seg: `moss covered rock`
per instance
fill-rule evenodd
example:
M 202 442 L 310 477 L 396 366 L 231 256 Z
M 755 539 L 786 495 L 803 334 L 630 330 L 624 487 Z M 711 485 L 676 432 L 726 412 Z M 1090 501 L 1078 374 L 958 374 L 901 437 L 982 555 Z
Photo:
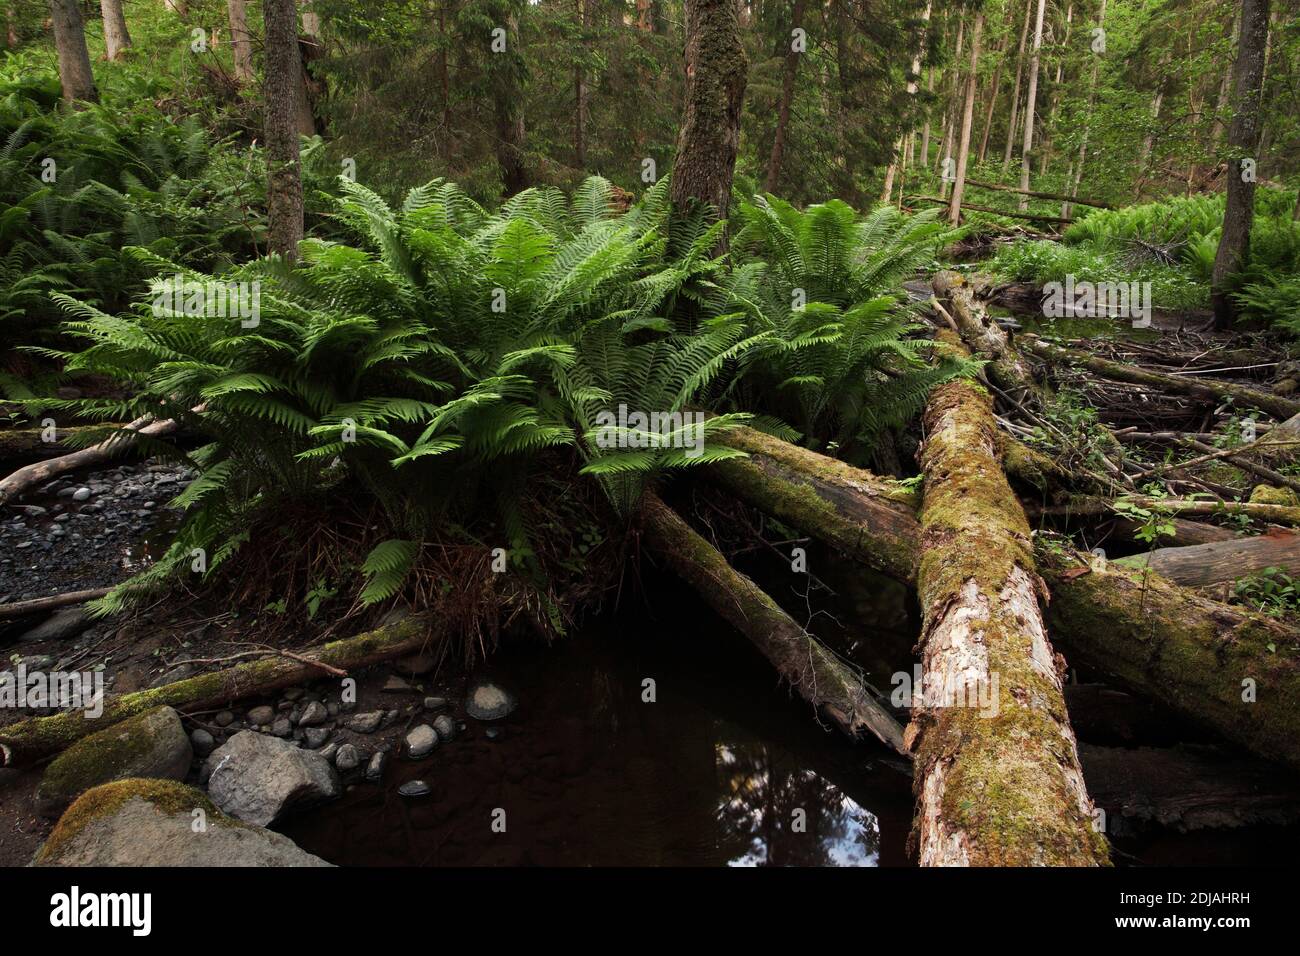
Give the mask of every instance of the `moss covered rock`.
M 56 816 L 85 791 L 104 783 L 129 778 L 183 779 L 189 770 L 193 756 L 191 744 L 178 715 L 171 707 L 162 706 L 145 712 L 81 739 L 53 761 L 47 769 L 36 794 L 38 809 L 45 816 Z
M 35 866 L 330 866 L 327 862 L 302 850 L 287 837 L 225 817 L 199 790 L 171 781 L 152 779 L 126 779 L 88 790 L 68 808 L 32 862 Z
M 1266 484 L 1259 484 L 1253 488 L 1250 498 L 1250 503 L 1280 505 L 1292 507 L 1300 506 L 1300 500 L 1295 491 L 1289 488 L 1280 488 Z

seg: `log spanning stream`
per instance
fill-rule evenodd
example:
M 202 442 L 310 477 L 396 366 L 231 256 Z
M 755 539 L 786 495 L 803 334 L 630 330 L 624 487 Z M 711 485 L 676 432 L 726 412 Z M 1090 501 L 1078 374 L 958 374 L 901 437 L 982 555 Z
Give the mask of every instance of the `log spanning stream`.
M 500 723 L 497 739 L 485 737 L 485 725 L 471 721 L 466 734 L 422 761 L 390 760 L 382 785 L 358 783 L 342 799 L 287 819 L 281 829 L 303 848 L 340 865 L 447 865 L 908 866 L 907 843 L 913 809 L 910 768 L 875 741 L 849 745 L 838 732 L 809 720 L 808 705 L 775 682 L 770 666 L 689 594 L 657 579 L 652 592 L 670 602 L 657 609 L 629 608 L 612 620 L 598 621 L 549 649 L 521 641 L 501 647 L 484 673 L 519 695 L 519 709 Z M 889 689 L 883 657 L 905 654 L 915 637 L 914 613 L 903 590 L 882 578 L 851 573 L 832 579 L 838 596 L 825 607 L 841 621 L 872 621 L 871 633 L 838 628 L 820 614 L 819 625 L 865 666 L 870 681 Z M 1295 827 L 1257 826 L 1181 833 L 1159 826 L 1115 841 L 1117 864 L 1286 862 L 1300 846 Z M 403 798 L 397 788 L 416 778 L 432 785 L 430 796 Z M 492 813 L 506 810 L 506 833 L 492 832 Z M 655 702 L 642 701 L 644 679 L 655 680 Z

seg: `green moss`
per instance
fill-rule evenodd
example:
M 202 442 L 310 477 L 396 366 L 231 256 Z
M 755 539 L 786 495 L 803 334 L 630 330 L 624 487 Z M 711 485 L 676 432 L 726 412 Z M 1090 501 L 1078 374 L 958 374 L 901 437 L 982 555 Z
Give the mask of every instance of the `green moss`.
M 1266 484 L 1259 484 L 1254 487 L 1249 499 L 1250 503 L 1295 507 L 1300 506 L 1300 499 L 1292 489 L 1285 487 L 1281 488 Z
M 188 814 L 197 809 L 203 810 L 209 826 L 252 828 L 242 822 L 225 816 L 204 794 L 196 789 L 174 781 L 135 778 L 103 784 L 88 791 L 75 801 L 62 816 L 36 856 L 35 862 L 57 861 L 61 852 L 84 828 L 100 818 L 111 815 L 132 799 L 143 799 L 169 815 Z
M 156 707 L 83 738 L 54 760 L 47 769 L 41 784 L 41 792 L 61 796 L 66 799 L 85 788 L 109 781 L 121 773 L 121 768 L 130 766 L 140 757 L 149 752 L 152 744 L 151 721 L 167 708 Z

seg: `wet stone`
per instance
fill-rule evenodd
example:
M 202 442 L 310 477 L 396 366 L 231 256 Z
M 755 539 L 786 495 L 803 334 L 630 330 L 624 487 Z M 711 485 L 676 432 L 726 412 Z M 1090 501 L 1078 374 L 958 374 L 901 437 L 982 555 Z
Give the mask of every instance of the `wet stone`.
M 431 793 L 431 788 L 424 780 L 413 780 L 401 784 L 398 789 L 399 794 L 405 797 L 412 798 L 426 796 Z
M 490 682 L 481 682 L 471 687 L 466 700 L 466 712 L 475 719 L 488 721 L 500 719 L 513 712 L 517 705 L 517 701 L 511 693 L 498 685 Z
M 371 757 L 366 769 L 365 774 L 366 780 L 373 782 L 379 782 L 382 778 L 387 761 L 387 754 L 383 751 L 377 751 Z
M 433 720 L 433 728 L 437 733 L 438 739 L 449 741 L 455 737 L 457 732 L 455 722 L 448 714 L 441 714 Z
M 360 763 L 360 756 L 355 746 L 351 744 L 342 744 L 334 756 L 335 767 L 341 772 L 348 772 L 357 768 Z
M 249 723 L 256 726 L 260 726 L 270 724 L 274 717 L 275 711 L 267 704 L 252 708 L 248 713 L 248 717 Z
M 434 728 L 427 725 L 419 725 L 411 730 L 406 736 L 405 741 L 408 756 L 412 759 L 420 759 L 429 755 L 439 743 L 439 735 Z

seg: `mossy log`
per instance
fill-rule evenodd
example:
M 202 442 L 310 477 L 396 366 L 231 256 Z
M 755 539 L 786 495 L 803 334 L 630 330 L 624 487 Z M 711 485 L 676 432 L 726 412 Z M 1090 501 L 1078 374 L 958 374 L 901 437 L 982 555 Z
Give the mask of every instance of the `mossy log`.
M 1146 554 L 1117 559 L 1113 562 L 1123 567 L 1139 568 L 1150 567 L 1171 583 L 1191 587 L 1196 587 L 1234 581 L 1267 568 L 1276 567 L 1293 576 L 1300 577 L 1300 534 L 1283 532 L 1196 545 L 1158 548 Z
M 856 674 L 808 633 L 749 578 L 732 568 L 721 553 L 691 528 L 657 496 L 648 492 L 643 499 L 641 510 L 645 539 L 655 553 L 721 617 L 749 639 L 796 691 L 847 735 L 856 738 L 867 730 L 896 752 L 906 755 L 901 726 L 886 709 L 872 697 Z
M 1035 569 L 1030 527 L 1000 465 L 998 431 L 989 394 L 975 382 L 958 379 L 933 391 L 924 416 L 926 439 L 921 456 L 924 478 L 917 588 L 922 612 L 922 686 L 916 690 L 908 736 L 915 757 L 914 780 L 917 808 L 913 835 L 922 866 L 1106 865 L 1109 846 L 1094 820 L 1064 699 L 1058 664 L 1043 622 L 1038 596 L 1046 591 Z
M 769 515 L 799 529 L 814 525 L 821 529 L 819 535 L 835 547 L 894 579 L 910 581 L 914 575 L 919 531 L 914 512 L 919 499 L 915 492 L 896 482 L 882 478 L 749 428 L 741 427 L 720 433 L 712 440 L 746 452 L 749 457 L 726 460 L 710 467 L 710 478 Z
M 1144 590 L 1118 569 L 1090 574 L 1081 561 L 1064 564 L 1043 560 L 1040 548 L 1038 569 L 1052 592 L 1047 618 L 1054 638 L 1138 693 L 1155 697 L 1181 714 L 1264 757 L 1300 767 L 1300 684 L 1295 630 L 1263 615 L 1217 602 L 1165 581 L 1153 572 L 1145 572 L 1148 585 Z M 890 485 L 866 472 L 805 450 L 784 459 L 791 472 L 808 469 L 803 479 L 766 482 L 757 468 L 746 483 L 720 477 L 711 465 L 705 474 L 760 510 L 774 501 L 785 503 L 784 522 L 836 548 L 849 557 L 885 571 L 904 583 L 914 584 L 920 524 L 891 511 L 890 522 L 866 527 L 855 537 L 845 530 L 871 522 L 874 512 L 864 500 L 839 506 L 855 483 L 865 488 L 885 489 Z M 1256 671 L 1262 697 L 1266 688 L 1270 706 L 1206 706 L 1201 697 L 1207 683 L 1221 689 L 1241 670 Z M 801 508 L 795 506 L 822 468 L 837 476 L 837 499 L 820 499 L 827 507 Z M 893 556 L 884 564 L 870 550 L 880 540 Z M 1198 503 L 1206 514 L 1213 513 L 1217 503 Z M 1219 664 L 1221 654 L 1232 652 L 1232 664 Z M 1196 667 L 1175 667 L 1174 661 L 1196 661 Z M 1105 661 L 1114 652 L 1117 664 L 1110 668 Z M 1280 506 L 1250 506 L 1300 512 Z
M 1110 380 L 1145 386 L 1161 392 L 1185 395 L 1216 403 L 1231 399 L 1238 410 L 1255 408 L 1281 419 L 1287 419 L 1300 412 L 1300 402 L 1247 386 L 1201 378 L 1160 373 L 1108 360 L 1085 352 L 1048 343 L 1031 334 L 1018 336 L 1018 341 L 1025 350 L 1047 361 L 1083 368 Z
M 948 302 L 961 339 L 975 356 L 988 362 L 988 373 L 996 386 L 1020 400 L 1038 391 L 1029 366 L 1022 360 L 1006 332 L 989 318 L 985 309 L 976 301 L 974 289 L 962 274 L 950 270 L 943 270 L 934 275 L 931 286 L 936 298 Z
M 324 645 L 310 657 L 273 656 L 153 688 L 106 699 L 101 716 L 89 719 L 84 710 L 71 710 L 48 716 L 33 718 L 0 727 L 0 766 L 19 766 L 29 764 L 61 751 L 82 738 L 135 715 L 165 705 L 183 712 L 224 706 L 233 701 L 319 678 L 324 672 L 319 664 L 347 671 L 421 650 L 436 639 L 428 620 L 415 615 L 377 629 Z
M 1295 527 L 1300 526 L 1300 506 L 1259 502 L 1233 502 L 1206 500 L 1153 498 L 1148 496 L 1132 495 L 1121 500 L 1166 516 L 1198 516 L 1202 517 L 1243 516 L 1262 522 Z M 1080 496 L 1065 504 L 1030 508 L 1031 514 L 1044 517 L 1067 517 L 1114 514 L 1115 502 L 1104 498 Z
M 48 440 L 48 432 L 43 428 L 8 429 L 0 431 L 0 460 L 31 458 L 45 459 L 66 454 L 70 449 L 62 443 L 74 435 L 96 432 L 103 433 L 104 425 L 82 425 L 55 429 L 54 440 Z
M 1214 730 L 1256 754 L 1300 768 L 1300 643 L 1295 630 L 1269 617 L 1215 601 L 1171 583 L 1154 572 L 1129 569 L 1110 561 L 1104 568 L 1072 552 L 1044 543 L 1037 548 L 1039 566 L 1052 586 L 1052 600 L 1048 607 L 1048 626 L 1075 658 Z

